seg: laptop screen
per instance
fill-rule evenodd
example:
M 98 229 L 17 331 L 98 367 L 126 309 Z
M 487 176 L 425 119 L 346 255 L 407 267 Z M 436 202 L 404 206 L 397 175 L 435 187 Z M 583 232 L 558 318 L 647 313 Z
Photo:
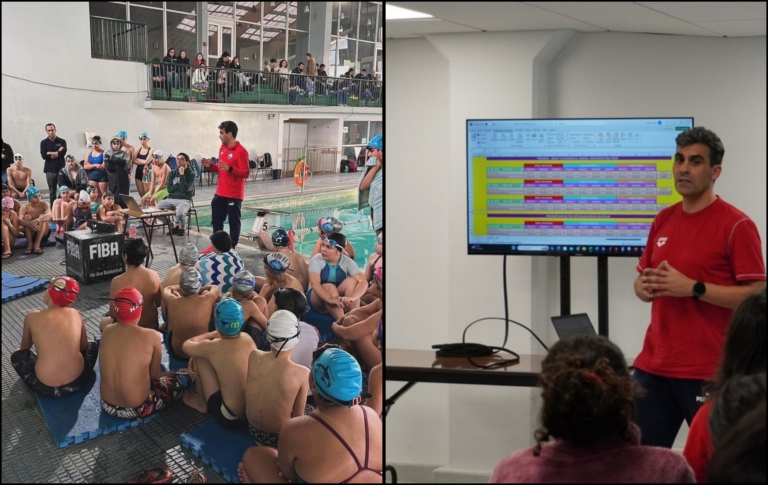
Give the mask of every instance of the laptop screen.
M 587 314 L 583 313 L 579 314 L 552 317 L 553 324 L 560 340 L 570 337 L 580 335 L 597 335 Z

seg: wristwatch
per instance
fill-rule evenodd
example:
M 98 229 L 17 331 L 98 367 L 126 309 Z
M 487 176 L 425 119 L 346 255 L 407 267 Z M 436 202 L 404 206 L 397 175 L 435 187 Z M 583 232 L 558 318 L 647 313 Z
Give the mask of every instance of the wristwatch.
M 228 171 L 231 173 L 233 171 L 233 167 L 231 166 L 232 165 L 228 166 Z
M 696 300 L 697 300 L 701 298 L 705 293 L 706 291 L 706 287 L 703 281 L 698 281 L 693 285 L 692 298 Z

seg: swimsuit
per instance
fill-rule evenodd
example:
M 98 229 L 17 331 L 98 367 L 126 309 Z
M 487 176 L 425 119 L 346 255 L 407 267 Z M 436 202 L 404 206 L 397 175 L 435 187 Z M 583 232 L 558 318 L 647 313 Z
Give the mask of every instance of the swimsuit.
M 359 460 L 345 440 L 339 435 L 337 431 L 321 418 L 313 414 L 309 416 L 316 420 L 330 431 L 344 446 L 355 461 L 358 468 L 358 471 L 348 478 L 340 483 L 348 483 L 359 474 L 364 471 L 372 471 L 383 476 L 381 470 L 376 470 L 368 467 L 369 455 L 369 436 L 367 414 L 365 407 L 362 408 L 364 416 L 366 439 L 365 464 L 361 467 Z M 296 483 L 309 483 L 297 475 Z
M 89 178 L 90 181 L 103 182 L 108 182 L 106 170 L 90 169 Z M 101 165 L 103 162 L 104 152 L 102 151 L 100 155 L 94 158 L 92 151 L 89 155 L 89 163 L 95 165 Z
M 246 420 L 240 418 L 224 403 L 221 390 L 209 396 L 207 404 L 208 412 L 213 415 L 222 426 L 229 428 L 245 428 L 248 423 Z
M 38 396 L 52 398 L 67 396 L 75 393 L 82 389 L 89 377 L 93 374 L 93 370 L 98 356 L 99 346 L 99 342 L 88 342 L 88 346 L 86 350 L 81 352 L 84 359 L 84 367 L 82 373 L 71 383 L 59 386 L 49 386 L 39 381 L 35 371 L 35 367 L 37 360 L 37 355 L 31 349 L 19 350 L 15 352 L 11 355 L 11 363 L 23 382 Z
M 278 448 L 280 432 L 267 432 L 256 428 L 248 422 L 248 429 L 257 446 L 268 446 L 274 448 Z M 309 416 L 315 409 L 311 404 L 305 404 L 304 416 Z
M 184 390 L 188 388 L 192 383 L 192 379 L 187 369 L 180 369 L 180 370 L 164 376 L 152 381 L 149 395 L 143 404 L 137 407 L 133 408 L 122 407 L 110 404 L 101 399 L 101 406 L 103 411 L 114 417 L 129 419 L 145 418 L 154 414 L 159 410 L 168 405 L 171 401 L 179 398 Z
M 144 170 L 147 165 L 142 165 L 136 164 L 135 176 L 135 180 L 139 181 L 143 181 L 144 174 Z M 143 161 L 147 159 L 151 151 L 151 147 L 142 157 L 141 152 L 141 147 L 137 154 L 136 158 Z

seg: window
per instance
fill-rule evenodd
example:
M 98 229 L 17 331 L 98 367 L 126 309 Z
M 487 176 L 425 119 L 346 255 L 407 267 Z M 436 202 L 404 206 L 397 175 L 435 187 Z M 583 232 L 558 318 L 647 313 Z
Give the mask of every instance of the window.
M 362 2 L 361 7 L 360 25 L 358 39 L 371 41 L 375 41 L 377 14 L 377 5 L 369 2 Z
M 333 2 L 332 12 L 331 35 L 335 36 L 338 35 L 338 22 L 340 6 L 340 2 Z
M 109 2 L 89 2 L 89 8 L 91 16 L 103 17 L 112 19 L 127 20 L 126 11 L 126 6 L 122 4 L 117 4 Z
M 288 42 L 289 62 L 293 68 L 300 62 L 305 62 L 305 73 L 306 71 L 306 53 L 309 52 L 309 33 L 290 30 L 288 32 Z
M 237 35 L 235 53 L 239 56 L 242 69 L 251 70 L 259 70 L 263 68 L 259 58 L 260 54 L 260 26 L 249 24 L 242 22 L 238 22 L 236 27 Z
M 340 7 L 340 23 L 338 35 L 340 36 L 344 36 L 355 39 L 357 38 L 358 17 L 359 9 L 359 2 L 341 2 Z
M 358 60 L 356 72 L 362 69 L 366 69 L 369 73 L 374 67 L 374 55 L 375 45 L 374 43 L 358 41 Z
M 264 13 L 263 22 L 265 26 L 277 29 L 285 29 L 286 25 L 286 2 L 264 2 Z
M 356 47 L 357 41 L 344 38 L 338 38 L 338 60 L 337 65 L 339 66 L 337 72 L 341 74 L 348 71 L 351 68 L 355 68 L 355 63 Z
M 345 121 L 343 127 L 343 145 L 359 145 L 367 143 L 368 122 L 364 121 Z
M 158 10 L 133 6 L 130 7 L 131 22 L 142 22 L 147 25 L 146 29 L 148 42 L 148 57 L 151 59 L 155 57 L 161 59 L 167 54 L 164 49 L 163 26 L 163 14 L 162 10 Z M 179 52 L 177 47 L 177 54 Z
M 196 13 L 195 8 L 197 4 L 196 2 L 166 2 L 166 6 L 167 10 L 171 10 L 179 12 L 192 14 Z M 156 3 L 161 3 L 160 1 Z
M 275 58 L 279 61 L 283 59 L 287 58 L 285 47 L 286 37 L 285 32 L 286 31 L 272 28 L 264 28 L 264 34 L 263 55 L 265 59 Z
M 168 48 L 175 48 L 177 56 L 180 55 L 181 50 L 185 50 L 188 58 L 190 59 L 190 65 L 196 54 L 196 17 L 189 14 L 183 14 L 172 12 L 167 12 L 166 15 L 167 22 Z
M 374 137 L 380 135 L 382 135 L 382 122 L 377 121 L 373 121 L 371 122 L 370 123 L 370 131 L 369 135 L 370 135 L 369 141 Z

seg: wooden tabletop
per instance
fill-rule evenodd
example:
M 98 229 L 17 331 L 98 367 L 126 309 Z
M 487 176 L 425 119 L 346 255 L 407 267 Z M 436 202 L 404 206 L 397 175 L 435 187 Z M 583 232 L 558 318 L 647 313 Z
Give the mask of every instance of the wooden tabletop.
M 477 368 L 465 358 L 454 358 L 436 357 L 435 350 L 416 350 L 386 349 L 385 372 L 386 380 L 391 381 L 422 382 L 519 386 L 536 387 L 544 355 L 520 355 L 519 362 L 503 367 L 490 370 Z M 473 358 L 476 363 L 482 365 L 500 361 L 513 357 L 509 354 L 501 353 L 493 356 Z

